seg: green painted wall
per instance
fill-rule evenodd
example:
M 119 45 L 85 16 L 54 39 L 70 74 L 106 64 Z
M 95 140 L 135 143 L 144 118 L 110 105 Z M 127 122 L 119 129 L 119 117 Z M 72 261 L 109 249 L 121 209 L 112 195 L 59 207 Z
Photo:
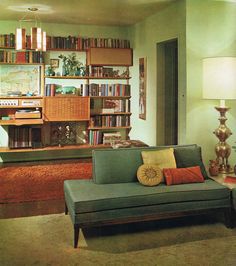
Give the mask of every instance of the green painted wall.
M 217 128 L 219 124 L 218 118 L 219 114 L 213 107 L 219 105 L 218 101 L 202 100 L 202 59 L 206 57 L 225 56 L 236 56 L 236 32 L 235 28 L 236 22 L 236 3 L 219 1 L 199 0 L 186 0 L 186 49 L 187 59 L 186 63 L 187 77 L 187 84 L 186 88 L 187 100 L 186 135 L 186 143 L 197 143 L 203 147 L 203 157 L 206 165 L 208 165 L 208 161 L 215 158 L 214 146 L 219 141 L 212 132 Z M 229 145 L 235 145 L 236 137 L 236 101 L 225 101 L 232 108 L 227 115 L 228 119 L 227 123 L 228 127 L 232 130 L 233 134 L 228 140 Z M 236 155 L 233 151 L 230 161 L 232 165 L 235 164 Z
M 132 129 L 130 135 L 131 139 L 138 139 L 142 140 L 150 145 L 156 145 L 156 135 L 158 124 L 156 112 L 157 108 L 158 82 L 156 75 L 158 58 L 156 56 L 156 49 L 157 43 L 177 38 L 179 48 L 178 57 L 179 79 L 178 83 L 179 89 L 179 143 L 196 143 L 202 146 L 203 150 L 203 156 L 206 164 L 210 158 L 215 158 L 214 145 L 218 142 L 212 132 L 218 125 L 218 114 L 214 108 L 219 102 L 206 100 L 202 100 L 202 58 L 212 56 L 236 56 L 236 33 L 235 29 L 236 21 L 236 4 L 231 2 L 216 1 L 210 0 L 179 0 L 169 6 L 158 13 L 131 27 L 109 27 L 53 24 L 44 24 L 43 26 L 49 35 L 58 35 L 62 36 L 73 35 L 119 38 L 127 38 L 131 40 L 134 51 L 134 65 L 131 69 L 131 78 L 132 94 L 131 104 L 132 118 L 131 116 Z M 139 101 L 138 59 L 141 57 L 147 57 L 147 120 L 138 119 Z M 15 160 L 29 157 L 34 159 L 41 158 L 51 158 L 59 156 L 87 156 L 79 151 L 59 154 L 54 152 L 46 153 L 22 154 L 22 156 L 12 155 L 10 159 Z M 236 106 L 235 101 L 229 101 L 229 104 L 232 108 L 228 114 L 228 125 L 233 132 L 233 136 L 228 141 L 231 145 L 235 143 L 236 125 Z M 18 22 L 0 22 L 0 33 L 6 33 L 13 32 Z M 0 142 L 4 142 L 6 132 L 0 128 Z M 235 164 L 236 153 L 232 153 L 231 160 L 232 164 Z
M 185 107 L 185 89 L 186 71 L 185 66 L 186 50 L 185 46 L 186 42 L 185 38 L 186 34 L 185 29 L 186 22 L 185 1 L 177 1 L 160 12 L 148 18 L 131 28 L 131 39 L 133 40 L 134 56 L 134 66 L 132 69 L 132 78 L 131 82 L 132 92 L 132 125 L 133 127 L 130 136 L 134 139 L 140 139 L 149 144 L 150 145 L 156 145 L 156 140 L 157 128 L 161 121 L 157 121 L 157 116 L 156 112 L 157 108 L 157 104 L 158 86 L 160 86 L 160 82 L 157 78 L 157 63 L 160 58 L 157 58 L 156 52 L 157 48 L 157 43 L 173 39 L 178 39 L 179 52 L 178 53 L 179 60 L 178 64 L 179 72 L 179 126 L 179 143 L 185 143 L 185 118 L 186 114 Z M 139 93 L 138 95 L 139 86 L 138 73 L 139 75 L 138 60 L 142 57 L 147 57 L 147 116 L 146 120 L 139 119 Z
M 127 38 L 128 29 L 130 28 L 126 27 L 103 26 L 83 25 L 65 24 L 47 23 L 42 23 L 42 27 L 46 32 L 48 35 L 57 36 L 67 36 L 71 35 L 72 36 L 95 37 L 102 37 L 107 38 L 105 37 L 114 38 Z M 15 21 L 1 21 L 0 19 L 0 33 L 3 34 L 9 34 L 7 33 L 12 32 L 14 33 L 17 26 L 19 26 L 19 22 Z M 30 31 L 31 23 L 23 23 L 22 26 L 24 26 L 29 33 Z

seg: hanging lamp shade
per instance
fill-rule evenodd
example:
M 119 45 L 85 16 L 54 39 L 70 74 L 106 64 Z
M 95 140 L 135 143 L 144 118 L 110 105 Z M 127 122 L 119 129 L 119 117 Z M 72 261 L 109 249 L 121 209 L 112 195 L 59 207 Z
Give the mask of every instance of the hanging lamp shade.
M 17 28 L 16 31 L 15 49 L 18 50 L 25 50 L 26 48 L 26 30 L 23 28 Z
M 28 13 L 19 21 L 20 23 L 20 27 L 16 29 L 16 50 L 20 50 L 31 49 L 37 51 L 46 51 L 46 32 L 41 29 L 41 27 L 38 27 L 38 21 L 41 25 L 39 18 L 35 12 L 37 12 L 39 8 L 35 7 L 29 7 L 28 10 L 31 14 L 35 15 L 33 19 L 29 18 L 27 18 L 29 13 Z M 29 36 L 26 37 L 26 30 L 21 27 L 21 22 L 35 22 L 35 26 L 31 28 L 31 35 L 29 40 L 28 38 Z
M 32 27 L 31 30 L 31 49 L 38 51 L 38 50 L 42 50 L 42 45 L 43 47 L 42 40 L 42 29 L 38 27 Z
M 44 30 L 42 33 L 42 51 L 46 51 L 46 33 Z

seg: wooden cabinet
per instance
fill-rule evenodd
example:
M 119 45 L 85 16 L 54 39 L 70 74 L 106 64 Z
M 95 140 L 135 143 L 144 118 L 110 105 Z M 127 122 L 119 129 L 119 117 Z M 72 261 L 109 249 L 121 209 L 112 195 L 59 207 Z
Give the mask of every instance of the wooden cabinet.
M 90 118 L 90 101 L 89 97 L 69 96 L 58 96 L 54 97 L 44 97 L 44 108 L 43 117 L 44 121 L 50 122 L 55 121 L 88 121 Z
M 121 49 L 111 48 L 89 48 L 87 52 L 87 65 L 106 66 L 132 66 L 133 64 L 133 60 L 132 49 L 125 48 Z

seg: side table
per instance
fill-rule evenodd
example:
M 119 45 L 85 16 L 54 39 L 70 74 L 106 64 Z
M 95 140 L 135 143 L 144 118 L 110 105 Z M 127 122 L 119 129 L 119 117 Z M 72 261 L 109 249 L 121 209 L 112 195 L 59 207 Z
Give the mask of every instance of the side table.
M 226 176 L 230 176 L 235 177 L 235 181 L 236 179 L 236 175 L 234 174 L 220 174 L 217 176 L 211 176 L 209 175 L 210 178 L 223 185 L 227 187 L 232 190 L 232 189 L 236 189 L 236 183 L 228 183 L 224 182 L 226 177 Z
M 235 177 L 235 181 L 236 179 L 236 175 L 234 174 L 220 174 L 217 176 L 211 176 L 209 175 L 210 178 L 223 185 L 227 187 L 231 190 L 231 194 L 232 218 L 231 216 L 233 225 L 236 225 L 236 183 L 226 183 L 225 180 L 226 176 Z

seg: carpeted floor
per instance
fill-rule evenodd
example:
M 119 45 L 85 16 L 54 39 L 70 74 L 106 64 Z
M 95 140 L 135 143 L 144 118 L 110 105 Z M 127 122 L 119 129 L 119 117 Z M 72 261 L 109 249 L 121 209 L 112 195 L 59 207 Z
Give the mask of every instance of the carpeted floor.
M 190 219 L 139 223 L 135 224 L 114 226 L 92 229 L 83 230 L 79 243 L 79 249 L 74 249 L 72 245 L 73 241 L 73 232 L 70 217 L 63 214 L 38 216 L 24 218 L 6 219 L 0 220 L 0 266 L 25 265 L 77 265 L 81 266 L 100 265 L 109 265 L 124 266 L 128 265 L 143 266 L 156 265 L 167 266 L 171 265 L 180 266 L 197 266 L 201 265 L 212 266 L 232 266 L 236 265 L 236 229 L 228 229 L 221 223 L 211 221 L 207 218 Z
M 46 200 L 63 199 L 64 196 L 63 191 L 63 182 L 67 179 L 87 179 L 92 177 L 92 166 L 91 159 L 79 159 L 77 160 L 64 160 L 41 162 L 8 165 L 4 167 L 0 167 L 0 203 L 26 202 L 33 201 Z

